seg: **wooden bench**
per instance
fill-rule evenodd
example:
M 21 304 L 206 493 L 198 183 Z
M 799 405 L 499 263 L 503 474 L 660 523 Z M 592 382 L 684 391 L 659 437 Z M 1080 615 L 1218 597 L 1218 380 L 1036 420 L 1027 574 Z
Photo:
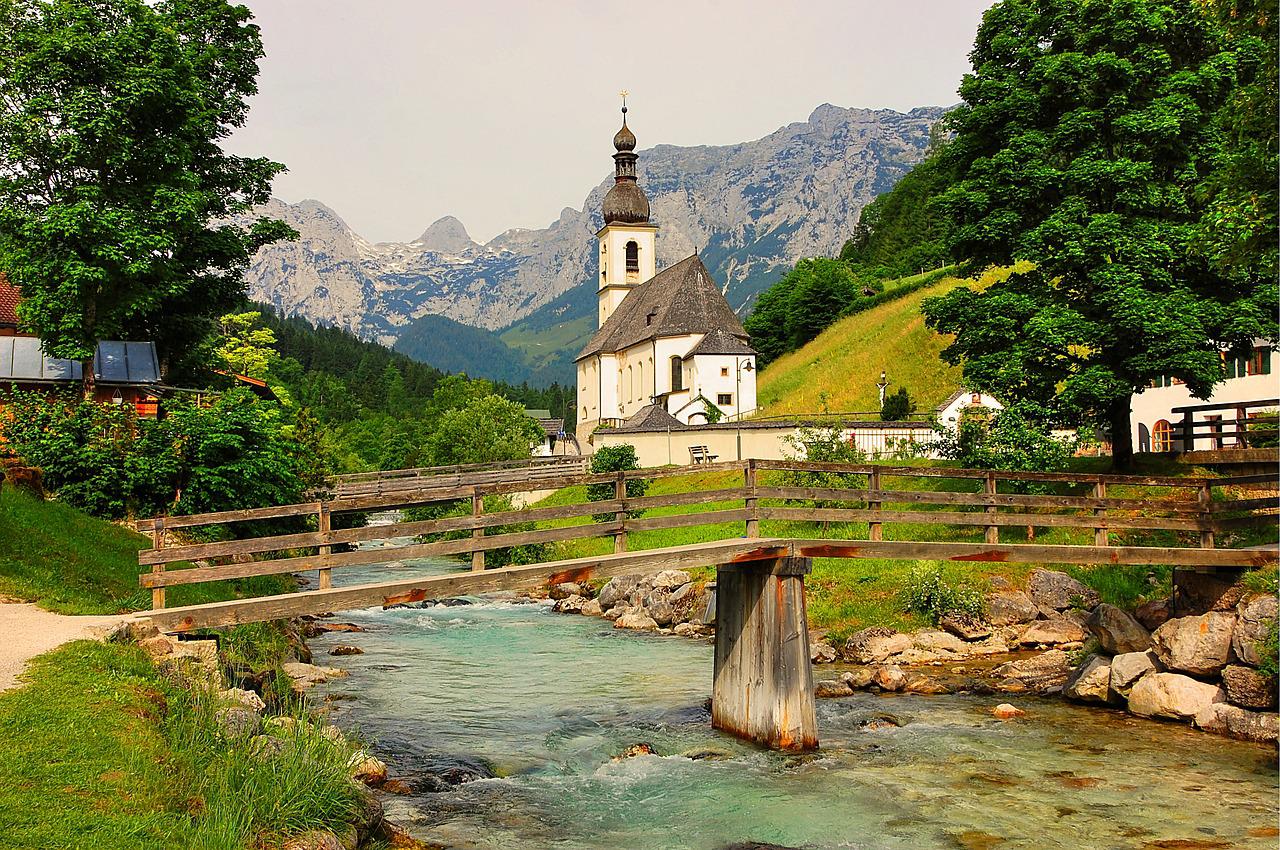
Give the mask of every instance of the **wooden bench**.
M 689 450 L 692 463 L 698 464 L 714 462 L 718 457 L 718 455 L 711 453 L 706 445 L 690 446 Z

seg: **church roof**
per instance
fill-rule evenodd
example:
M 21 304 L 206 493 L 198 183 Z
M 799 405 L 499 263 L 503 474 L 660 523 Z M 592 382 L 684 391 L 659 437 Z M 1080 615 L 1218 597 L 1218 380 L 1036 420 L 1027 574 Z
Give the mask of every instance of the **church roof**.
M 708 334 L 719 329 L 730 336 L 746 339 L 747 335 L 741 323 L 699 257 L 695 254 L 667 268 L 630 291 L 612 315 L 590 340 L 575 360 L 601 353 L 614 353 L 651 339 L 689 334 Z
M 688 427 L 669 412 L 663 406 L 656 404 L 651 404 L 642 408 L 622 423 L 620 429 L 632 431 L 660 431 L 684 429 Z
M 753 355 L 757 353 L 742 339 L 722 329 L 718 328 L 709 332 L 686 354 L 684 360 L 699 355 Z

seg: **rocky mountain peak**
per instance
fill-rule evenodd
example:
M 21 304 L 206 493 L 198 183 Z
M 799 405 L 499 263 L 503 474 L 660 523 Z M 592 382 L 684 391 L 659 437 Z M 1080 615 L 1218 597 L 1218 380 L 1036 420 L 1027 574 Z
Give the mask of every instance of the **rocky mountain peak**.
M 444 216 L 429 226 L 414 243 L 424 250 L 445 254 L 458 255 L 478 246 L 470 237 L 463 224 L 454 216 Z

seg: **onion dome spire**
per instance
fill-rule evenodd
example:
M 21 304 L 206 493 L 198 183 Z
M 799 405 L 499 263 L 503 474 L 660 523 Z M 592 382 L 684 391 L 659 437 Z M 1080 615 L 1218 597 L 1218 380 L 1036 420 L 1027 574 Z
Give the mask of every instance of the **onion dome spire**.
M 623 125 L 614 137 L 613 142 L 616 152 L 613 156 L 615 163 L 615 184 L 606 195 L 603 205 L 604 223 L 647 223 L 650 215 L 649 200 L 636 183 L 636 163 L 638 156 L 634 152 L 636 138 L 626 123 L 627 108 L 625 99 L 628 93 L 623 90 L 622 99 Z

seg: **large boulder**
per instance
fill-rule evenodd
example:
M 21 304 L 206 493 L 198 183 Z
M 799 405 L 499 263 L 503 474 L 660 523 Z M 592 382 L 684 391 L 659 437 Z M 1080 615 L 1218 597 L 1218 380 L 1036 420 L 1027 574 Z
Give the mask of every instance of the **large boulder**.
M 903 690 L 907 682 L 906 674 L 899 666 L 890 664 L 879 667 L 873 673 L 872 683 L 885 691 L 892 692 Z
M 1172 612 L 1172 606 L 1170 598 L 1145 602 L 1136 608 L 1134 615 L 1140 624 L 1151 632 L 1170 619 Z
M 1090 655 L 1069 677 L 1064 686 L 1063 691 L 1064 696 L 1076 700 L 1086 702 L 1106 703 L 1112 701 L 1110 686 L 1111 668 L 1106 658 L 1098 655 Z
M 1038 617 L 1038 608 L 1027 594 L 1020 591 L 995 591 L 985 595 L 985 606 L 989 622 L 997 626 L 1002 626 L 1030 622 Z
M 653 589 L 646 594 L 643 601 L 643 607 L 658 624 L 664 626 L 670 625 L 675 619 L 675 607 L 671 600 L 671 593 L 663 589 Z
M 588 616 L 600 616 L 603 612 L 602 608 L 598 600 L 594 599 L 590 599 L 583 602 L 579 610 L 580 614 Z
M 1065 683 L 1071 670 L 1068 654 L 1061 650 L 1051 650 L 1035 656 L 1004 663 L 993 669 L 992 673 L 997 679 L 1002 690 L 1017 691 L 1030 690 L 1039 693 L 1048 693 L 1061 688 Z
M 1060 611 L 1073 607 L 1093 608 L 1099 601 L 1098 593 L 1065 573 L 1042 569 L 1032 571 L 1028 584 L 1028 592 L 1032 602 Z
M 1260 658 L 1257 649 L 1257 643 L 1265 637 L 1271 623 L 1277 616 L 1278 601 L 1275 595 L 1262 595 L 1243 600 L 1237 605 L 1238 618 L 1232 638 L 1232 645 L 1237 658 L 1251 666 L 1258 666 Z
M 1118 654 L 1110 660 L 1110 690 L 1126 698 L 1135 684 L 1146 674 L 1165 671 L 1163 666 L 1153 652 L 1149 651 Z
M 576 594 L 565 597 L 558 600 L 553 607 L 556 612 L 565 613 L 581 613 L 583 606 L 587 601 L 586 597 Z M 557 585 L 558 588 L 564 585 Z
M 853 694 L 854 690 L 848 683 L 841 679 L 821 681 L 814 686 L 814 695 L 818 698 L 835 698 L 849 696 Z
M 1053 645 L 1082 642 L 1086 636 L 1084 628 L 1075 620 L 1067 617 L 1056 617 L 1052 619 L 1034 621 L 1020 634 L 1019 643 L 1024 646 Z
M 1232 658 L 1232 637 L 1236 618 L 1234 614 L 1219 612 L 1210 612 L 1198 616 L 1173 619 L 1160 626 L 1152 635 L 1152 648 L 1165 667 L 1199 676 L 1215 676 L 1221 671 Z
M 1220 687 L 1199 681 L 1181 674 L 1164 672 L 1145 675 L 1130 690 L 1128 707 L 1131 712 L 1140 716 L 1182 720 L 1194 718 L 1209 705 L 1225 701 L 1226 695 Z
M 1256 712 L 1225 703 L 1210 703 L 1195 716 L 1194 723 L 1197 728 L 1210 732 L 1244 740 L 1264 742 L 1276 742 L 1280 736 L 1280 715 L 1270 712 Z
M 1229 665 L 1222 670 L 1222 681 L 1229 702 L 1237 706 L 1250 709 L 1274 709 L 1277 705 L 1277 684 L 1276 679 L 1264 676 L 1252 668 L 1239 665 Z
M 1134 618 L 1120 608 L 1103 602 L 1095 608 L 1086 621 L 1086 627 L 1097 639 L 1102 649 L 1112 655 L 1145 651 L 1151 644 L 1151 634 Z
M 679 570 L 664 570 L 652 576 L 650 579 L 653 588 L 668 591 L 673 590 L 689 583 L 691 579 L 687 573 Z
M 250 708 L 240 705 L 234 705 L 217 710 L 215 714 L 215 720 L 221 732 L 226 739 L 233 740 L 247 739 L 257 734 L 261 730 L 262 720 L 258 712 Z
M 658 629 L 658 623 L 642 609 L 633 609 L 625 612 L 614 621 L 614 628 L 651 631 Z
M 613 577 L 601 590 L 597 598 L 604 612 L 621 603 L 625 603 L 638 587 L 640 576 L 632 574 Z
M 869 664 L 883 661 L 912 647 L 912 642 L 909 636 L 895 632 L 887 627 L 871 627 L 855 633 L 845 643 L 844 652 L 846 659 L 861 664 Z
M 931 630 L 924 630 L 911 635 L 911 643 L 914 648 L 936 653 L 945 653 L 964 654 L 968 646 L 965 642 L 956 636 L 945 631 Z
M 949 612 L 940 618 L 939 625 L 943 630 L 965 641 L 975 641 L 982 640 L 991 636 L 991 628 L 976 617 L 962 612 Z
M 574 596 L 585 597 L 588 592 L 584 590 L 583 586 L 575 582 L 565 582 L 555 584 L 550 586 L 548 593 L 549 598 L 557 601 L 566 599 Z
M 838 658 L 838 654 L 835 648 L 827 642 L 823 640 L 818 640 L 811 643 L 811 662 L 815 664 L 834 663 Z

